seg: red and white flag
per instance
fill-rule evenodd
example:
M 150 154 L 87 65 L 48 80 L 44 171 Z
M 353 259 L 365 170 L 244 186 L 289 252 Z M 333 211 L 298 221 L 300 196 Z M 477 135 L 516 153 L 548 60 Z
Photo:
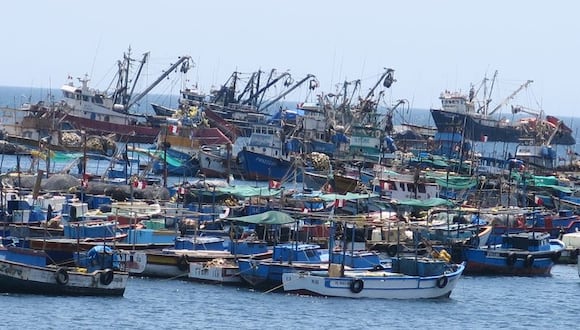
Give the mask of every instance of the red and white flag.
M 144 189 L 146 188 L 147 184 L 145 181 L 135 180 L 133 183 L 134 188 L 139 189 Z
M 180 195 L 184 195 L 186 193 L 186 189 L 184 187 L 180 187 L 177 189 L 177 193 Z
M 171 134 L 177 134 L 178 132 L 178 126 L 176 125 L 169 125 L 168 129 Z
M 538 206 L 542 206 L 543 204 L 543 199 L 537 195 L 535 195 L 534 200 L 535 204 Z
M 282 185 L 281 182 L 274 180 L 269 180 L 269 188 L 272 189 L 280 189 Z
M 481 138 L 481 142 L 487 142 L 488 140 L 488 136 L 486 135 L 482 135 Z
M 344 207 L 345 203 L 345 200 L 343 199 L 336 199 L 335 201 L 335 205 L 337 208 L 341 208 Z
M 83 174 L 81 181 L 81 185 L 84 189 L 88 188 L 88 184 L 90 180 L 90 175 L 86 174 Z

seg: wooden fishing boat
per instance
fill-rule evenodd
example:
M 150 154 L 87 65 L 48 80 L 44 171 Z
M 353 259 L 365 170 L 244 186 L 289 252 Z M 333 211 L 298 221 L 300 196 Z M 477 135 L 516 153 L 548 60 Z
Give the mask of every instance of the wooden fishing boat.
M 87 267 L 61 267 L 57 265 L 47 263 L 48 255 L 42 251 L 16 247 L 0 247 L 0 292 L 15 293 L 27 293 L 57 295 L 86 296 L 122 296 L 125 290 L 129 274 L 125 272 L 119 271 L 110 251 L 100 252 L 96 251 L 91 255 L 87 253 Z
M 335 297 L 393 299 L 419 299 L 448 297 L 456 285 L 464 269 L 464 264 L 448 264 L 444 261 L 424 258 L 417 259 L 413 258 L 401 258 L 398 265 L 394 264 L 392 270 L 365 270 L 341 271 L 341 265 L 332 264 L 327 271 L 319 271 L 288 273 L 283 274 L 284 291 Z

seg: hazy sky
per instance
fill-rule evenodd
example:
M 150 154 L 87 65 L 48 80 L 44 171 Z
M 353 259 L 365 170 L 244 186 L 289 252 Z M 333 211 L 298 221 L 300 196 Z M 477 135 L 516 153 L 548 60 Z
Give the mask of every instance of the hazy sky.
M 283 1 L 269 0 L 224 1 L 80 0 L 20 0 L 3 2 L 0 22 L 2 50 L 0 65 L 0 85 L 57 88 L 71 75 L 77 77 L 89 72 L 97 88 L 106 89 L 112 77 L 116 62 L 130 45 L 136 58 L 146 51 L 152 53 L 148 71 L 151 78 L 181 55 L 191 55 L 197 66 L 190 74 L 190 81 L 197 81 L 204 91 L 223 83 L 234 70 L 246 72 L 276 68 L 281 72 L 288 70 L 298 79 L 309 73 L 316 74 L 321 84 L 321 91 L 333 92 L 336 84 L 345 80 L 362 79 L 367 90 L 385 67 L 394 68 L 396 80 L 388 97 L 393 99 L 406 98 L 418 109 L 439 106 L 438 95 L 445 89 L 467 91 L 470 83 L 479 83 L 486 74 L 490 78 L 495 70 L 499 71 L 495 87 L 499 99 L 508 95 L 529 78 L 535 81 L 522 96 L 528 104 L 523 105 L 561 115 L 577 115 L 579 101 L 580 53 L 580 4 L 575 1 L 497 0 L 475 1 L 455 0 L 392 1 L 300 0 Z

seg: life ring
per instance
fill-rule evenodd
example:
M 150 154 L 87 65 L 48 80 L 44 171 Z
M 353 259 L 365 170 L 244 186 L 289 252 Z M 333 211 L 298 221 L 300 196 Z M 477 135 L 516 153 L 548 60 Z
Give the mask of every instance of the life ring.
M 391 257 L 395 257 L 397 255 L 399 248 L 398 250 L 398 245 L 393 244 L 395 245 L 389 245 L 387 248 L 387 254 Z
M 63 268 L 60 268 L 56 271 L 55 276 L 56 282 L 61 285 L 65 285 L 67 284 L 69 280 L 69 276 L 67 271 Z
M 189 262 L 186 256 L 184 255 L 185 256 L 181 256 L 178 262 L 178 269 L 182 271 L 188 271 L 189 269 Z
M 100 283 L 104 285 L 108 285 L 113 281 L 114 275 L 113 270 L 109 269 L 105 269 L 100 275 Z
M 513 266 L 515 263 L 517 259 L 517 257 L 515 253 L 512 252 L 508 254 L 506 258 L 506 264 L 509 266 Z
M 364 286 L 364 284 L 363 280 L 359 279 L 356 279 L 351 282 L 350 287 L 351 292 L 355 293 L 359 293 L 363 290 Z
M 529 254 L 525 257 L 524 262 L 524 266 L 527 268 L 531 268 L 535 260 L 535 257 L 533 255 Z
M 438 288 L 445 288 L 448 283 L 448 277 L 444 275 L 437 279 L 436 284 Z

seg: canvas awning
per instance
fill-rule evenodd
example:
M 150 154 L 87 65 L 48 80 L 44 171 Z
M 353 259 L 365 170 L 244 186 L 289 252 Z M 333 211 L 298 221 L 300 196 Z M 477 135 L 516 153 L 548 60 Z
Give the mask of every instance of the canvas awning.
M 248 223 L 266 225 L 277 225 L 293 223 L 297 221 L 289 215 L 285 213 L 278 211 L 267 211 L 265 212 L 253 215 L 240 217 L 232 217 L 226 218 L 226 220 L 243 222 Z

